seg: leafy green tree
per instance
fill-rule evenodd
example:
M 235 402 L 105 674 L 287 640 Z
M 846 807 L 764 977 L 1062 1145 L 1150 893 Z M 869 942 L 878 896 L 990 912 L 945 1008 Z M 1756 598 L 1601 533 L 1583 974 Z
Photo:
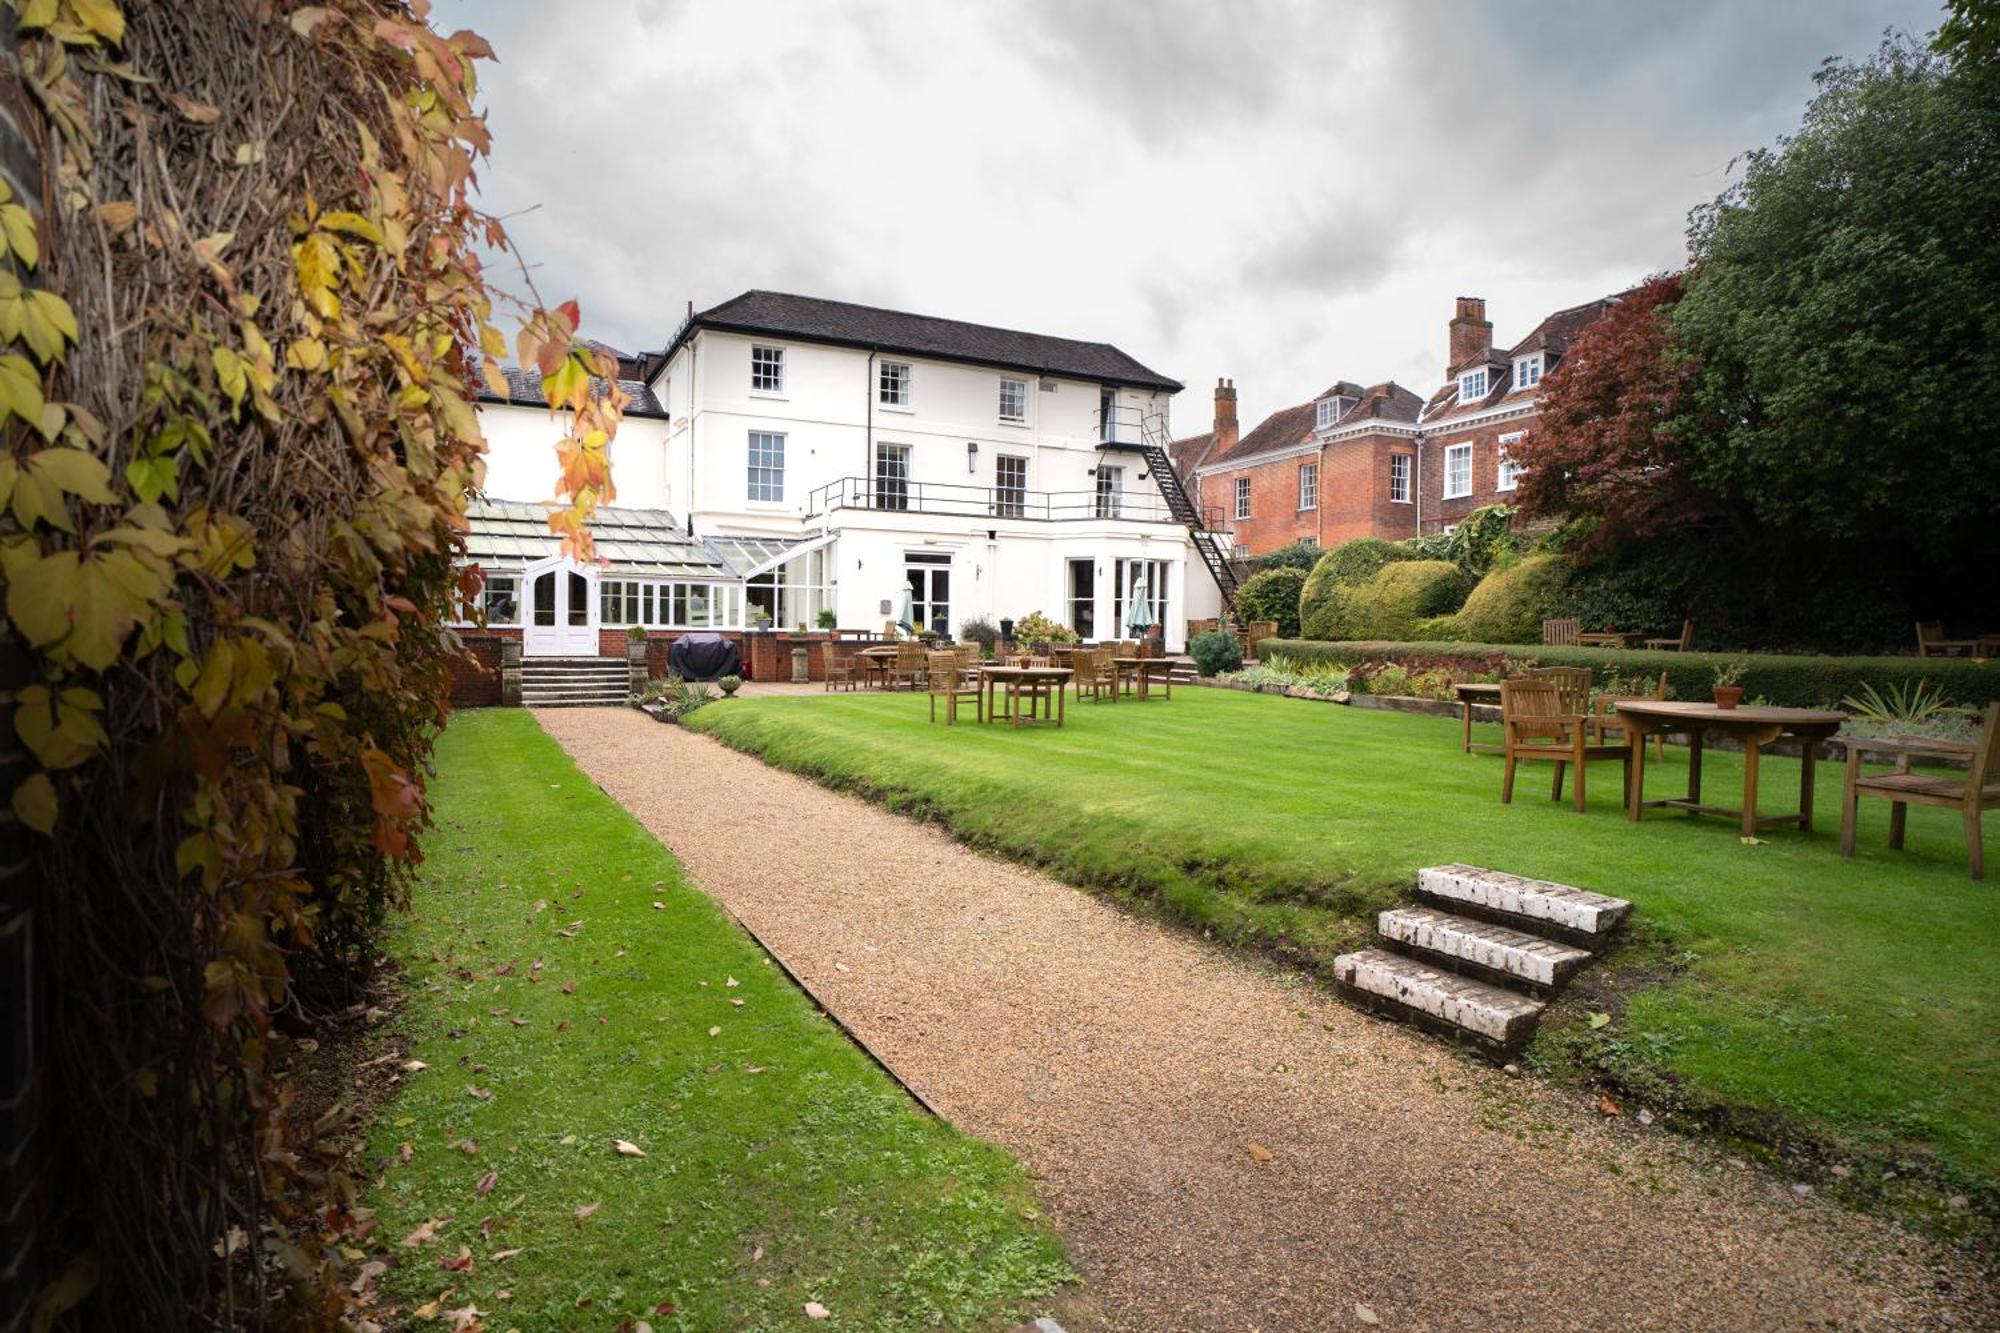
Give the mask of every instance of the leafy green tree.
M 2000 449 L 1992 423 L 2000 412 L 2000 280 L 2000 101 L 1994 82 L 1965 74 L 1951 59 L 1894 39 L 1866 64 L 1827 62 L 1799 133 L 1748 156 L 1741 182 L 1693 215 L 1689 242 L 1695 274 L 1671 315 L 1673 342 L 1700 367 L 1684 418 L 1697 484 L 1729 501 L 1772 549 L 1796 554 L 1811 549 L 1905 563 L 1909 585 L 1953 569 L 1992 568 L 2000 555 Z
M 1240 622 L 1271 621 L 1277 623 L 1279 637 L 1296 638 L 1300 628 L 1300 595 L 1307 576 L 1305 571 L 1295 567 L 1276 567 L 1253 575 L 1238 588 L 1235 603 L 1235 613 Z

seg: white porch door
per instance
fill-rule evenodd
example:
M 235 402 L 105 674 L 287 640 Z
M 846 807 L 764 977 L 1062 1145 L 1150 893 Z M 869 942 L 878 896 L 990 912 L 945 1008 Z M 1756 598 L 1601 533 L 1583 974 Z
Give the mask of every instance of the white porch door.
M 523 647 L 524 655 L 596 657 L 598 653 L 598 635 L 593 612 L 596 581 L 591 571 L 563 557 L 532 566 L 525 570 L 527 610 Z

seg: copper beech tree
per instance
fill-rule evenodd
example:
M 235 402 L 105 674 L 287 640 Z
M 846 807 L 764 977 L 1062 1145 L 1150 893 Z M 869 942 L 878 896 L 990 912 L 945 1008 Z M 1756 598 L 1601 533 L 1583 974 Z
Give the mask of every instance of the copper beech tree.
M 424 1 L 6 0 L 14 31 L 1 76 L 41 161 L 40 198 L 0 198 L 0 725 L 26 756 L 6 798 L 7 844 L 27 856 L 43 1106 L 36 1200 L 38 1319 L 123 1327 L 334 1325 L 366 1291 L 342 1249 L 368 1230 L 331 1142 L 354 1108 L 303 1103 L 294 1081 L 306 1035 L 359 1000 L 381 914 L 402 905 L 421 850 L 430 746 L 445 718 L 454 601 L 477 590 L 460 570 L 467 503 L 482 477 L 478 383 L 504 391 L 502 305 L 478 255 L 508 248 L 504 227 L 473 202 L 477 168 L 489 146 L 473 69 L 492 53 L 476 34 L 435 32 Z M 513 351 L 539 372 L 556 421 L 560 500 L 550 520 L 569 551 L 588 559 L 590 512 L 612 494 L 608 450 L 625 403 L 609 359 L 576 338 L 578 307 L 523 305 Z

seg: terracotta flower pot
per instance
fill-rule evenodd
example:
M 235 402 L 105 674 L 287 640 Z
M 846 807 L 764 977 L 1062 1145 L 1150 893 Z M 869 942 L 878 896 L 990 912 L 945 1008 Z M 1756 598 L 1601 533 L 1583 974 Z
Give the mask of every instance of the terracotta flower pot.
M 1735 685 L 1718 685 L 1713 687 L 1713 698 L 1716 705 L 1723 710 L 1731 710 L 1737 707 L 1743 696 L 1743 687 Z

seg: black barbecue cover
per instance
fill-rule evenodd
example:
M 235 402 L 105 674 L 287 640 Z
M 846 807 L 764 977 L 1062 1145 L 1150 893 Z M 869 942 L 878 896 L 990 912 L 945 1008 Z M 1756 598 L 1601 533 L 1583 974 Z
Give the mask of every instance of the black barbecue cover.
M 670 647 L 668 662 L 670 671 L 689 681 L 713 681 L 728 675 L 741 675 L 741 659 L 737 645 L 720 634 L 699 632 L 682 635 Z

